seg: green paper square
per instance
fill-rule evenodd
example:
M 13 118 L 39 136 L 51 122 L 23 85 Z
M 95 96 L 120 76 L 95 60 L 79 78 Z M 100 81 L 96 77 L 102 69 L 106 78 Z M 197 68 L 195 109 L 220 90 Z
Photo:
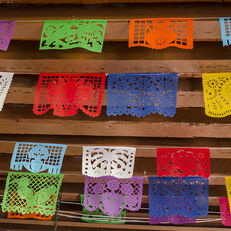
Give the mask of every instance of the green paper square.
M 80 47 L 95 52 L 102 52 L 102 50 L 104 39 L 105 30 L 107 22 L 106 20 L 59 20 L 57 21 L 45 21 L 44 24 L 40 42 L 40 50 L 55 49 L 68 49 Z
M 38 173 L 16 172 L 9 172 L 7 178 L 6 183 L 2 205 L 2 212 L 17 212 L 23 214 L 34 213 L 49 216 L 49 215 L 54 216 L 56 209 L 56 205 L 59 192 L 63 177 L 63 174 L 58 174 L 56 175 L 48 173 Z
M 89 211 L 85 208 L 83 203 L 84 199 L 84 195 L 82 194 L 80 195 L 81 201 L 81 203 L 83 207 L 83 211 L 81 219 L 82 220 L 86 222 L 93 223 L 97 223 L 114 224 L 124 224 L 125 222 L 126 214 L 126 210 L 123 210 L 118 216 L 112 217 L 109 216 L 104 213 L 98 208 L 94 211 Z

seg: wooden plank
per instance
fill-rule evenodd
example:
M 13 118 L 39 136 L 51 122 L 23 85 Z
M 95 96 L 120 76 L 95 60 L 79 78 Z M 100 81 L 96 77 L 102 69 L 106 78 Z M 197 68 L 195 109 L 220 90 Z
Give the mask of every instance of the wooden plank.
M 218 19 L 216 20 L 212 20 L 194 21 L 194 34 L 193 38 L 195 42 L 198 41 L 220 41 L 221 39 L 220 24 Z M 17 22 L 15 26 L 13 35 L 12 40 L 40 40 L 43 24 L 43 22 L 32 22 Z M 128 41 L 129 37 L 129 22 L 108 22 L 107 25 L 104 40 L 107 41 Z
M 13 3 L 22 4 L 95 4 L 122 3 L 146 3 L 173 2 L 220 2 L 221 4 L 222 0 L 52 0 L 46 1 L 48 0 L 0 0 L 0 4 L 1 3 L 15 4 Z
M 175 72 L 192 73 L 200 73 L 227 72 L 231 72 L 231 60 L 97 60 L 68 60 L 68 62 L 65 60 L 35 60 L 37 59 L 29 60 L 21 60 L 17 59 L 13 60 L 9 60 L 1 60 L 0 65 L 1 71 L 6 72 L 12 72 L 20 74 L 47 73 L 47 72 L 56 73 L 96 73 L 100 72 L 113 73 L 139 73 L 152 72 L 171 73 Z M 121 67 L 116 69 L 115 67 Z
M 125 224 L 101 224 L 100 223 L 100 228 L 107 229 L 117 229 L 121 230 L 125 229 L 134 230 L 156 230 L 161 231 L 159 230 L 172 231 L 211 231 L 211 227 L 198 227 L 191 225 L 187 227 L 188 226 L 181 226 L 151 225 L 147 225 L 141 224 L 143 225 Z M 4 223 L 13 224 L 11 223 L 18 224 L 33 225 L 35 224 L 43 226 L 53 226 L 55 222 L 51 221 L 27 220 L 18 219 L 10 219 L 0 218 L 0 222 Z M 58 226 L 62 227 L 62 226 L 67 227 L 71 227 L 86 228 L 84 227 L 93 228 L 98 228 L 99 224 L 95 223 L 73 222 L 75 221 L 58 221 Z M 231 230 L 228 228 L 221 227 L 217 228 L 213 227 L 212 230 L 217 231 L 226 231 Z
M 101 142 L 93 143 L 87 142 L 89 143 L 75 144 L 71 144 L 64 142 L 60 142 L 63 144 L 67 144 L 68 146 L 66 151 L 65 156 L 82 156 L 82 146 L 111 146 L 109 145 L 114 146 L 135 147 L 136 149 L 136 157 L 150 158 L 151 157 L 156 158 L 156 148 L 163 148 L 180 147 L 171 145 L 166 142 L 166 145 L 147 145 L 143 144 L 139 145 L 135 144 L 133 145 L 130 143 L 124 144 L 126 143 L 120 144 L 122 143 L 113 143 L 113 144 L 106 142 L 102 139 Z M 213 159 L 230 159 L 231 157 L 231 147 L 222 148 L 216 147 L 218 148 L 211 147 L 210 152 L 210 158 Z M 0 147 L 1 145 L 0 153 L 8 154 L 12 155 L 16 141 L 6 141 L 0 140 Z M 18 137 L 18 142 L 23 141 L 27 142 L 26 141 L 25 139 L 23 140 L 19 138 Z M 54 141 L 56 142 L 51 141 L 51 143 L 59 143 L 59 140 Z M 39 142 L 38 138 L 33 140 L 35 142 Z M 28 140 L 28 142 L 32 142 L 32 140 Z M 45 141 L 49 143 L 49 140 Z M 209 148 L 209 145 L 205 147 Z
M 4 109 L 0 114 L 0 133 L 5 134 L 21 134 L 66 135 L 77 135 L 100 136 L 119 136 L 124 137 L 128 136 L 133 137 L 163 137 L 186 138 L 204 137 L 219 138 L 231 138 L 230 128 L 231 129 L 230 117 L 223 118 L 222 121 L 218 119 L 205 116 L 203 109 L 177 109 L 177 112 L 174 118 L 170 118 L 157 115 L 151 115 L 140 119 L 127 116 L 115 117 L 107 117 L 104 110 L 99 117 L 91 118 L 79 111 L 78 116 L 65 118 L 52 116 L 50 112 L 42 116 L 33 115 L 31 106 L 9 106 L 5 105 Z

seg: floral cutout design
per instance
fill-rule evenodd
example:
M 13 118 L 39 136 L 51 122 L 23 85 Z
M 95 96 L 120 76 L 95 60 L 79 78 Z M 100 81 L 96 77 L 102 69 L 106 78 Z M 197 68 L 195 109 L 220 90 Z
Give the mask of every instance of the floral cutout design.
M 221 217 L 222 223 L 226 226 L 231 226 L 231 215 L 229 203 L 228 198 L 219 198 L 220 209 L 221 213 Z
M 124 147 L 114 147 L 94 146 L 83 146 L 82 169 L 82 174 L 92 177 L 113 176 L 119 178 L 128 178 L 132 177 L 133 173 L 135 158 L 136 148 Z
M 208 178 L 210 174 L 210 149 L 188 148 L 161 148 L 157 150 L 157 168 L 158 176 L 172 176 L 177 177 L 190 176 L 202 176 Z
M 9 45 L 12 37 L 15 23 L 14 21 L 6 21 L 0 20 L 0 50 L 7 51 Z
M 28 214 L 24 214 L 24 215 L 20 213 L 19 214 L 16 210 L 16 212 L 9 212 L 7 217 L 9 218 L 13 218 L 13 219 L 17 218 L 22 219 L 26 219 L 31 218 L 39 220 L 51 220 L 52 218 L 52 216 L 48 215 L 50 216 L 41 215 L 40 213 L 36 214 L 37 213 Z
M 7 177 L 3 200 L 2 203 L 2 212 L 8 212 L 19 213 L 23 215 L 26 214 L 36 214 L 40 213 L 41 215 L 50 216 L 54 216 L 56 209 L 56 204 L 59 192 L 60 187 L 62 182 L 63 174 L 55 175 L 47 173 L 37 173 L 15 172 L 9 172 Z
M 231 114 L 231 73 L 210 73 L 206 74 L 202 74 L 203 89 L 204 97 L 205 109 L 205 113 L 207 116 L 221 118 L 221 117 L 225 117 Z
M 222 40 L 223 44 L 223 46 L 229 46 L 231 43 L 231 18 L 219 18 L 220 23 L 221 35 Z
M 156 19 L 134 19 L 130 20 L 129 33 L 129 47 L 134 47 L 141 46 L 156 49 L 161 49 L 166 48 L 171 46 L 186 49 L 193 49 L 193 19 L 187 18 L 158 18 Z
M 149 177 L 149 213 L 150 217 L 155 218 L 168 218 L 174 216 L 184 217 L 191 219 L 195 219 L 196 217 L 207 216 L 208 212 L 208 204 L 209 206 L 208 197 L 208 179 L 201 177 L 184 177 L 180 178 L 176 177 Z
M 134 177 L 127 179 L 120 179 L 110 176 L 96 178 L 85 176 L 84 199 L 84 207 L 89 211 L 94 211 L 99 208 L 101 211 L 109 216 L 118 216 L 125 209 L 132 211 L 136 211 L 140 209 L 141 205 L 143 188 L 143 177 Z
M 141 74 L 114 74 L 108 75 L 108 83 L 107 106 L 107 115 L 109 116 L 124 115 L 122 114 L 129 115 L 139 117 L 157 113 L 161 115 L 172 117 L 175 115 L 176 111 L 177 88 L 178 86 L 178 74 L 174 73 L 145 73 Z
M 54 110 L 53 114 L 57 116 L 72 116 L 77 114 L 79 108 L 88 115 L 93 117 L 98 116 L 101 112 L 102 99 L 103 95 L 106 77 L 105 73 L 91 74 L 51 74 L 45 73 L 47 74 L 40 74 L 39 80 L 38 84 L 34 103 L 33 112 L 38 115 L 41 115 L 53 108 Z
M 94 211 L 88 211 L 84 206 L 84 195 L 82 194 L 80 195 L 81 201 L 81 203 L 83 207 L 83 212 L 81 217 L 81 221 L 82 220 L 86 222 L 93 223 L 98 223 L 115 224 L 124 224 L 125 222 L 126 213 L 126 209 L 121 212 L 118 216 L 114 217 L 107 216 L 106 214 L 101 211 L 99 210 L 101 209 L 97 209 Z
M 60 20 L 58 21 L 45 21 L 44 24 L 40 42 L 40 50 L 53 49 L 68 49 L 80 47 L 95 52 L 102 52 L 102 50 L 104 39 L 105 30 L 107 21 L 105 20 Z
M 16 143 L 11 161 L 10 169 L 14 170 L 18 170 L 16 171 L 22 170 L 23 166 L 24 166 L 28 171 L 36 173 L 44 171 L 48 169 L 48 172 L 51 173 L 55 174 L 59 174 L 61 169 L 64 156 L 67 146 L 65 145 L 57 144 L 35 143 L 16 142 Z
M 2 72 L 0 72 L 0 111 L 2 111 L 5 99 L 11 84 L 13 77 L 14 73 Z

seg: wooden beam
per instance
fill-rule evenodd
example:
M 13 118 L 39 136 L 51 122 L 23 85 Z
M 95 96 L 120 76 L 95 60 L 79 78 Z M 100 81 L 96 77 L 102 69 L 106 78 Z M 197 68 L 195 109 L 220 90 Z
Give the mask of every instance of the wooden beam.
M 55 1 L 49 0 L 50 1 L 44 0 L 0 0 L 0 3 L 6 3 L 11 4 L 15 3 L 20 4 L 92 4 L 119 3 L 143 3 L 170 2 L 184 2 L 182 3 L 189 2 L 222 2 L 222 0 L 169 0 L 171 1 L 167 0 L 53 0 Z
M 163 148 L 180 147 L 178 146 L 169 145 L 167 141 L 165 145 L 139 145 L 135 144 L 133 145 L 130 143 L 125 144 L 117 143 L 110 144 L 102 139 L 101 143 L 97 142 L 98 143 L 90 143 L 74 144 L 64 143 L 68 145 L 65 155 L 66 156 L 82 156 L 82 146 L 122 146 L 127 147 L 131 146 L 136 148 L 136 157 L 151 158 L 156 158 L 156 149 L 154 148 Z M 217 148 L 212 147 L 210 150 L 210 158 L 215 159 L 230 159 L 231 157 L 231 147 L 221 148 L 217 147 Z M 0 140 L 0 153 L 9 154 L 11 155 L 13 152 L 16 141 L 6 141 Z M 35 139 L 34 138 L 34 142 L 39 142 L 39 140 Z M 19 137 L 18 142 L 22 141 Z M 57 141 L 53 143 L 59 143 L 58 139 Z M 28 140 L 28 142 L 32 142 L 32 140 Z
M 220 24 L 218 18 L 217 20 L 207 21 L 209 20 L 198 21 L 194 21 L 194 33 L 193 37 L 194 41 L 220 41 L 221 39 Z M 43 26 L 43 22 L 33 22 L 27 21 L 29 22 L 17 22 L 15 26 L 13 35 L 12 40 L 40 40 Z M 129 37 L 129 22 L 110 22 L 110 20 L 107 24 L 106 31 L 104 39 L 106 41 L 128 41 Z
M 20 74 L 47 73 L 47 72 L 56 73 L 96 73 L 100 72 L 113 73 L 137 73 L 154 72 L 171 73 L 175 72 L 192 73 L 198 73 L 227 72 L 231 72 L 231 60 L 97 60 L 56 60 L 58 59 L 50 60 L 20 60 L 1 60 L 0 65 L 1 71 L 6 72 L 12 72 Z
M 218 119 L 205 116 L 203 109 L 177 109 L 177 112 L 174 118 L 170 118 L 157 115 L 151 115 L 140 119 L 127 116 L 107 117 L 104 109 L 99 117 L 92 118 L 80 112 L 74 117 L 65 118 L 53 116 L 49 113 L 42 116 L 33 115 L 32 111 L 32 107 L 19 105 L 18 107 L 5 105 L 4 109 L 0 114 L 0 133 L 5 134 L 9 134 L 60 135 L 102 136 L 139 137 L 163 137 L 186 138 L 204 137 L 217 138 L 231 138 L 230 128 L 231 129 L 230 117 L 223 118 L 222 121 Z

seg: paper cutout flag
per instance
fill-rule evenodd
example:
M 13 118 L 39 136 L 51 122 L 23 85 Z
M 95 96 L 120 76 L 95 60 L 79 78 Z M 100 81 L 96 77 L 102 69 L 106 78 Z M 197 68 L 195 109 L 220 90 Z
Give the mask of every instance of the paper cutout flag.
M 40 74 L 34 104 L 33 111 L 36 115 L 40 115 L 44 114 L 53 108 L 54 110 L 53 114 L 57 116 L 72 116 L 77 114 L 79 108 L 88 115 L 93 117 L 98 116 L 101 112 L 102 101 L 106 78 L 106 73 L 86 74 L 67 74 L 43 73 L 45 74 Z
M 231 217 L 230 208 L 228 200 L 228 198 L 219 198 L 219 202 L 220 206 L 221 217 L 222 223 L 226 226 L 231 226 Z
M 21 214 L 31 214 L 35 213 L 47 216 L 54 216 L 56 209 L 56 204 L 60 188 L 62 182 L 63 174 L 55 175 L 47 173 L 39 173 L 17 172 L 9 172 L 7 178 L 6 183 L 2 205 L 2 212 L 17 212 Z
M 205 113 L 207 116 L 220 118 L 223 117 L 227 116 L 231 114 L 231 93 L 230 95 L 231 89 L 231 73 L 209 73 L 207 74 L 202 74 L 203 89 L 204 97 L 205 109 Z
M 23 169 L 23 165 L 28 171 L 36 173 L 44 171 L 48 169 L 48 172 L 51 173 L 55 174 L 59 174 L 61 169 L 64 156 L 67 146 L 65 145 L 58 144 L 36 143 L 16 142 L 16 143 L 11 161 L 10 169 L 18 171 Z
M 196 217 L 207 216 L 208 212 L 209 203 L 208 196 L 209 196 L 208 189 L 208 179 L 201 177 L 184 177 L 180 178 L 176 177 L 149 177 L 149 213 L 150 217 L 157 218 L 167 218 L 173 216 L 183 216 L 190 219 L 195 219 Z
M 93 177 L 109 176 L 113 176 L 119 178 L 132 178 L 134 166 L 136 149 L 137 148 L 123 147 L 89 146 L 83 146 L 82 169 L 82 174 Z
M 231 177 L 225 177 L 226 186 L 228 201 L 229 201 L 230 211 L 231 213 Z
M 129 47 L 141 46 L 156 49 L 161 49 L 169 47 L 176 47 L 186 49 L 193 49 L 193 19 L 187 18 L 155 18 L 151 19 L 134 19 L 130 20 L 129 31 Z
M 172 176 L 177 177 L 190 176 L 202 176 L 208 178 L 210 174 L 210 149 L 200 148 L 159 148 L 155 151 L 157 151 L 157 168 L 158 176 Z
M 12 37 L 15 23 L 14 21 L 6 21 L 0 20 L 0 50 L 7 51 L 9 45 Z
M 105 30 L 107 21 L 105 20 L 61 20 L 59 21 L 45 21 L 44 24 L 40 42 L 40 50 L 53 49 L 68 49 L 80 47 L 95 52 L 102 52 L 102 50 L 104 39 Z
M 127 210 L 123 210 L 118 216 L 114 217 L 108 216 L 99 209 L 97 209 L 94 211 L 88 211 L 84 206 L 84 195 L 82 194 L 80 195 L 81 201 L 81 203 L 83 207 L 83 212 L 81 217 L 81 221 L 82 220 L 86 222 L 93 223 L 98 223 L 115 224 L 123 224 L 125 223 L 126 211 Z
M 172 117 L 175 115 L 176 111 L 177 90 L 178 84 L 178 74 L 174 73 L 135 73 L 133 74 L 112 74 L 108 75 L 108 81 L 107 104 L 107 115 L 109 116 L 124 115 L 130 115 L 138 117 L 143 117 L 152 113 L 157 113 L 161 115 Z
M 194 218 L 187 218 L 183 216 L 172 216 L 168 217 L 161 217 L 163 218 L 150 217 L 150 224 L 155 225 L 155 224 L 164 223 L 169 223 L 177 225 L 191 223 L 196 223 L 196 219 Z
M 24 214 L 24 215 L 20 213 L 19 214 L 16 210 L 16 212 L 9 212 L 7 218 L 11 218 L 15 219 L 17 218 L 22 219 L 26 219 L 31 218 L 39 220 L 51 220 L 52 218 L 52 216 L 48 215 L 50 216 L 41 215 L 40 213 L 36 214 L 37 213 Z
M 4 102 L 6 97 L 12 81 L 14 73 L 2 72 L 0 72 L 0 110 L 1 112 L 4 104 Z
M 134 177 L 126 179 L 121 179 L 110 176 L 100 177 L 96 178 L 85 176 L 84 199 L 84 207 L 89 211 L 96 211 L 94 210 L 99 209 L 104 213 L 110 216 L 118 216 L 125 209 L 132 211 L 136 211 L 140 209 L 142 200 L 143 184 L 143 177 Z
M 222 40 L 223 44 L 223 46 L 229 46 L 231 43 L 231 18 L 219 18 L 220 23 L 221 35 Z

